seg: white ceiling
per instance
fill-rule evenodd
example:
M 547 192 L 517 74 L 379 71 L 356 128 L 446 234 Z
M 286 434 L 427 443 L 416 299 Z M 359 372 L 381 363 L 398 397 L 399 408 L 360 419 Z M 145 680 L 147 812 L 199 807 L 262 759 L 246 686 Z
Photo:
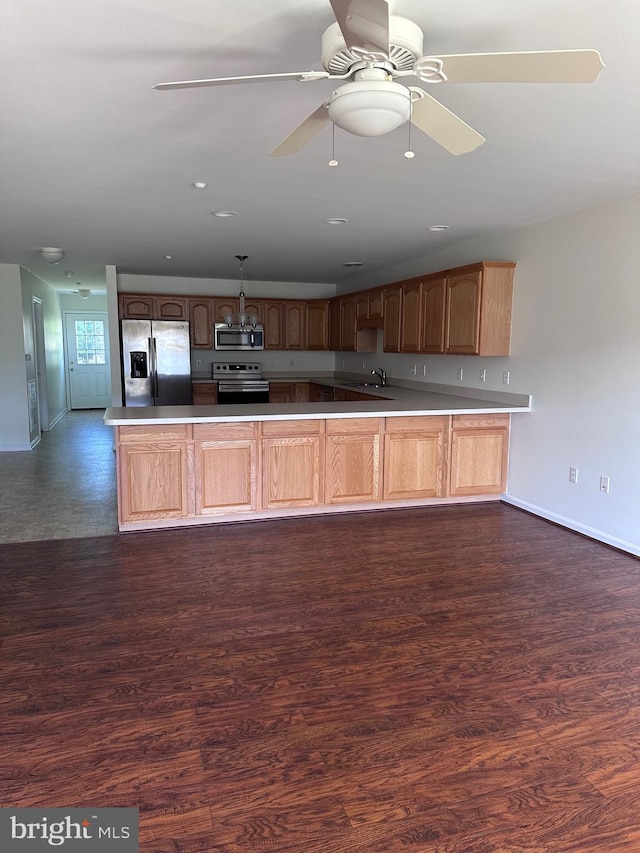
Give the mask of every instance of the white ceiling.
M 475 235 L 521 226 L 640 191 L 640 3 L 636 0 L 397 0 L 394 11 L 417 22 L 425 33 L 425 54 L 597 48 L 607 67 L 594 84 L 449 84 L 428 90 L 488 139 L 474 152 L 455 158 L 416 130 L 412 134 L 413 160 L 404 159 L 408 125 L 379 138 L 360 138 L 335 129 L 337 168 L 330 168 L 332 133 L 329 125 L 298 155 L 273 159 L 267 153 L 332 92 L 332 81 L 288 82 L 160 92 L 150 88 L 159 81 L 320 69 L 320 37 L 335 19 L 327 0 L 3 0 L 0 61 L 0 262 L 21 264 L 58 288 L 104 283 L 104 265 L 115 265 L 119 272 L 236 279 L 238 253 L 247 254 L 246 279 L 342 283 L 354 276 L 342 263 L 361 260 L 373 283 L 377 270 L 399 259 L 424 258 L 426 269 L 430 252 Z M 54 267 L 40 260 L 38 247 L 63 247 L 66 258 Z M 210 212 L 221 209 L 238 211 L 233 219 L 217 219 Z M 432 223 L 451 226 L 444 235 L 426 231 Z M 347 217 L 343 227 L 324 224 L 328 217 Z M 202 191 L 191 187 L 197 179 L 209 185 Z

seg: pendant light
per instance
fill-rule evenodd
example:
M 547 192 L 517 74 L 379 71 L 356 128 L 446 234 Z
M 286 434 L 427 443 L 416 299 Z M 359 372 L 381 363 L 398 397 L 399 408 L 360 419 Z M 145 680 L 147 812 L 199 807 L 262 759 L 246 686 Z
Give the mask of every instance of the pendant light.
M 235 316 L 231 314 L 225 315 L 224 320 L 230 328 L 234 323 L 243 328 L 249 325 L 255 328 L 258 324 L 260 318 L 255 314 L 248 316 L 245 310 L 244 275 L 244 263 L 249 256 L 243 255 L 235 255 L 240 264 L 240 279 L 239 302 L 239 308 L 238 312 Z

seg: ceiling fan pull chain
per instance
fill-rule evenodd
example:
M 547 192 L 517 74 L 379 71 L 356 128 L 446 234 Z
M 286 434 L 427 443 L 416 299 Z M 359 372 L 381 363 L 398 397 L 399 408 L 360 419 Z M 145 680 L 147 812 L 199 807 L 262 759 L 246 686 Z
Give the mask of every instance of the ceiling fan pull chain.
M 332 158 L 328 164 L 331 167 L 335 167 L 339 165 L 339 163 L 335 157 L 335 123 L 332 126 Z
M 408 147 L 403 156 L 407 159 L 413 159 L 415 155 L 411 148 L 411 129 L 412 125 L 413 105 L 413 98 L 411 90 L 409 90 L 410 111 L 409 115 L 408 126 Z

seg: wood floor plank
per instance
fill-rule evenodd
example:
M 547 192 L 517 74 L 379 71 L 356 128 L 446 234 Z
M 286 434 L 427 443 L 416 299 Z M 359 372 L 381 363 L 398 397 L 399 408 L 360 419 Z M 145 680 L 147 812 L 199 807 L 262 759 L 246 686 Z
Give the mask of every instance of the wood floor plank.
M 640 800 L 637 765 L 640 742 L 640 561 L 497 502 L 488 504 L 317 517 L 0 546 L 0 800 L 10 806 L 138 806 L 142 853 L 602 853 L 636 853 L 640 848 Z

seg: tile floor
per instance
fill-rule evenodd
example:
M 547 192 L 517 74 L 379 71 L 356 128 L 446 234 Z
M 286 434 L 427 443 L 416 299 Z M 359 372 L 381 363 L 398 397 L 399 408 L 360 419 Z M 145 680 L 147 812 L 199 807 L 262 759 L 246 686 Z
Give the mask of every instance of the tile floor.
M 40 444 L 33 451 L 0 452 L 0 543 L 99 536 L 117 533 L 116 483 L 112 428 L 102 424 L 104 410 L 77 410 L 68 413 L 51 431 L 43 433 Z

